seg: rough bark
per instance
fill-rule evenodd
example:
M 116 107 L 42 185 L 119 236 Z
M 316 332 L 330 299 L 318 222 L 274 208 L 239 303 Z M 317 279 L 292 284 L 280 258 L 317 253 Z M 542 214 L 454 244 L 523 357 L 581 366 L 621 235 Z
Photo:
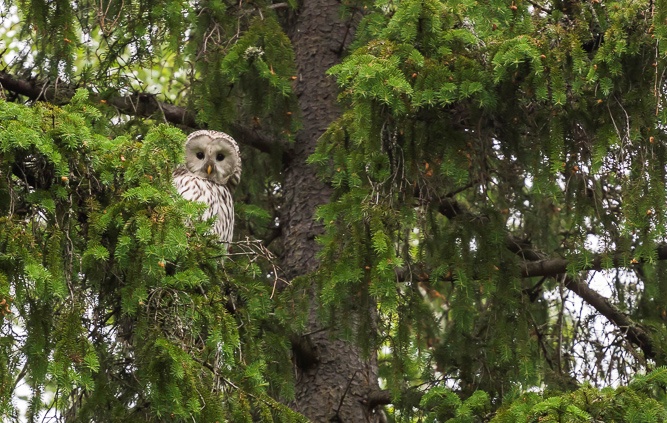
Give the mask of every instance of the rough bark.
M 299 8 L 295 23 L 290 29 L 290 36 L 295 50 L 298 73 L 295 88 L 301 113 L 302 129 L 297 135 L 295 144 L 290 152 L 290 164 L 285 173 L 283 214 L 281 218 L 285 251 L 282 266 L 289 280 L 301 276 L 307 276 L 317 268 L 316 253 L 318 249 L 315 237 L 323 231 L 321 225 L 313 219 L 317 207 L 329 201 L 332 190 L 317 178 L 315 169 L 306 164 L 306 160 L 314 151 L 317 141 L 329 124 L 340 115 L 336 105 L 337 89 L 334 80 L 326 75 L 326 71 L 333 65 L 339 62 L 345 43 L 351 39 L 352 21 L 341 20 L 341 4 L 336 0 L 306 0 Z M 309 332 L 293 342 L 297 369 L 296 399 L 293 407 L 314 422 L 361 422 L 376 421 L 381 417 L 368 408 L 369 393 L 377 389 L 377 363 L 373 358 L 367 359 L 357 345 L 337 339 L 315 316 L 319 303 L 313 287 L 310 304 Z

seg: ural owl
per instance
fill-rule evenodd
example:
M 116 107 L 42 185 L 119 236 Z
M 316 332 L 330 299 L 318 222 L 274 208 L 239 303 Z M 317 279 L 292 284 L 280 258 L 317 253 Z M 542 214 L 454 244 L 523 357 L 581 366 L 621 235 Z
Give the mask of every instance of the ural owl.
M 232 137 L 224 133 L 206 130 L 202 130 L 191 133 L 187 138 L 185 145 L 185 164 L 178 167 L 173 173 L 173 182 L 180 195 L 187 200 L 202 202 L 209 206 L 203 215 L 203 219 L 216 218 L 211 232 L 219 236 L 221 242 L 228 243 L 232 240 L 234 222 L 234 212 L 233 201 L 231 193 L 240 181 L 241 171 L 241 160 L 238 145 Z

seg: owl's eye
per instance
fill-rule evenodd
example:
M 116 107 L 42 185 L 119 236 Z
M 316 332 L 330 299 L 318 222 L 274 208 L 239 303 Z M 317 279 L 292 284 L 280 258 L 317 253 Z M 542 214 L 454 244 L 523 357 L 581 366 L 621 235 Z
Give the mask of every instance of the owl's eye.
M 202 152 L 198 152 L 197 151 L 196 156 L 199 160 L 203 160 L 205 156 L 206 155 Z
M 224 154 L 220 153 L 218 153 L 216 157 L 216 160 L 219 161 L 223 161 L 225 158 Z

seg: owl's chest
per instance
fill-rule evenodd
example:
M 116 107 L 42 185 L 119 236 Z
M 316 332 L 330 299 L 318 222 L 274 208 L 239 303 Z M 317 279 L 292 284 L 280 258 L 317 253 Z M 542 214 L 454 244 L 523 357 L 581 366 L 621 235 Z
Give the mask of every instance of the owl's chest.
M 227 241 L 231 240 L 231 232 L 233 227 L 234 215 L 233 199 L 229 190 L 226 186 L 217 184 L 209 180 L 187 173 L 175 172 L 174 177 L 174 184 L 177 190 L 182 197 L 188 200 L 204 203 L 208 206 L 202 217 L 204 219 L 215 218 L 213 232 L 221 236 L 223 241 Z
M 207 204 L 211 210 L 218 210 L 223 207 L 233 207 L 232 198 L 229 189 L 225 186 L 217 184 L 209 180 L 192 175 L 184 174 L 186 175 L 177 175 L 174 179 L 174 185 L 181 196 L 187 200 L 201 202 Z

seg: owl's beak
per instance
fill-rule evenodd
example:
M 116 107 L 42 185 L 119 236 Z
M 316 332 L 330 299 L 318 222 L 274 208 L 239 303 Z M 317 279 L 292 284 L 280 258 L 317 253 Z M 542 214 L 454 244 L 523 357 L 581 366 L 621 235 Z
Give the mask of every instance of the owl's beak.
M 207 168 L 207 174 L 209 174 L 210 175 L 212 171 L 212 167 L 210 163 Z

